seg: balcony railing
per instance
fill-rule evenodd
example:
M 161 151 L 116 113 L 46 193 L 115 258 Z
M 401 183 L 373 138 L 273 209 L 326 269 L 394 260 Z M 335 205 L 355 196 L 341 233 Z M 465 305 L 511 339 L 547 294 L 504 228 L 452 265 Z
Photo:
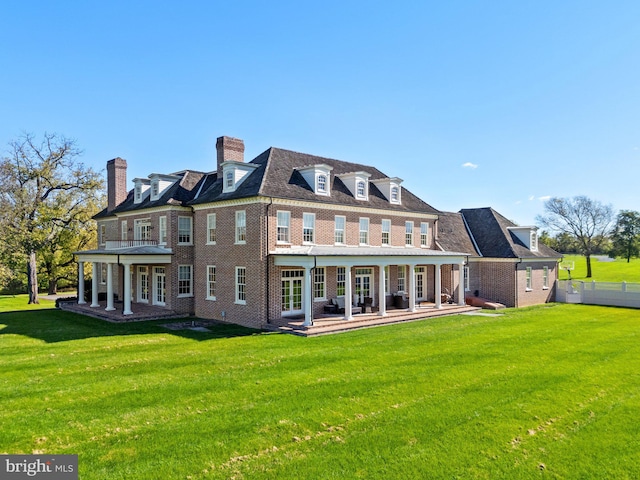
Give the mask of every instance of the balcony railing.
M 124 248 L 136 247 L 145 246 L 157 246 L 159 241 L 153 240 L 107 240 L 105 247 L 108 250 Z

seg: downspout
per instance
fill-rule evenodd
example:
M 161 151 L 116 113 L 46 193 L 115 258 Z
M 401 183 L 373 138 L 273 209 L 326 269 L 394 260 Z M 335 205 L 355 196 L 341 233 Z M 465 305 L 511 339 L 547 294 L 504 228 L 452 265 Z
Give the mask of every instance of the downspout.
M 518 308 L 519 306 L 519 298 L 518 291 L 519 293 L 518 284 L 518 265 L 522 263 L 523 259 L 519 256 L 519 260 L 515 265 L 515 307 Z
M 266 217 L 266 281 L 265 285 L 266 301 L 266 323 L 270 325 L 270 297 L 269 292 L 270 274 L 269 239 L 270 212 L 273 201 L 273 197 L 269 197 L 270 201 L 266 208 L 267 212 Z

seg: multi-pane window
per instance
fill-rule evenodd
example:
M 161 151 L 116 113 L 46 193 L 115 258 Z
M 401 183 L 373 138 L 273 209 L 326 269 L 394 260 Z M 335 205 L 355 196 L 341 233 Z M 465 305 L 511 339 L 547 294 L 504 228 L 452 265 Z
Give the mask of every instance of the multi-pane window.
M 413 226 L 414 226 L 412 221 L 406 221 L 405 224 L 405 243 L 408 247 L 413 245 Z
M 391 186 L 391 202 L 394 203 L 399 203 L 399 189 L 397 186 L 393 186 L 392 188 Z
M 389 270 L 389 266 L 384 266 L 385 282 L 385 294 L 387 295 L 391 293 L 390 290 L 390 285 Z
M 358 181 L 356 187 L 356 196 L 359 198 L 366 198 L 366 186 L 364 181 Z
M 548 289 L 549 287 L 549 268 L 548 266 L 544 266 L 543 269 L 543 287 L 544 289 Z
M 290 243 L 290 211 L 277 211 L 277 242 L 284 243 Z
M 142 197 L 142 187 L 140 184 L 136 184 L 135 187 L 134 192 L 135 190 L 135 203 L 139 203 L 141 201 Z
M 151 236 L 151 224 L 150 219 L 139 219 L 135 220 L 135 224 L 134 237 L 135 240 L 150 240 Z
M 127 233 L 128 228 L 126 219 L 121 222 L 121 240 L 126 241 L 127 239 Z
M 391 220 L 385 219 L 383 219 L 381 224 L 382 230 L 382 236 L 381 243 L 385 246 L 390 245 L 391 225 Z
M 325 267 L 315 267 L 314 270 L 314 300 L 326 299 L 325 288 Z
M 207 268 L 207 294 L 206 298 L 209 300 L 216 300 L 216 266 L 210 265 Z
M 327 176 L 323 174 L 322 174 L 317 177 L 317 191 L 321 193 L 326 193 L 327 191 Z
M 468 266 L 464 266 L 464 289 L 465 291 L 469 291 L 470 289 L 470 283 L 469 268 Z
M 527 267 L 526 270 L 526 290 L 531 290 L 532 288 L 532 269 L 531 267 Z
M 530 233 L 530 250 L 533 251 L 537 251 L 538 249 L 538 243 L 537 232 L 533 230 Z
M 151 184 L 151 188 L 152 192 L 151 193 L 152 199 L 156 199 L 158 197 L 159 191 L 159 185 L 158 181 L 153 181 Z
M 235 298 L 236 296 L 235 302 L 239 304 L 246 304 L 246 267 L 236 267 L 236 281 Z
M 207 244 L 216 244 L 216 230 L 217 218 L 216 213 L 212 213 L 207 215 Z
M 346 289 L 346 267 L 337 267 L 337 271 L 336 273 L 337 277 L 336 290 L 336 294 L 339 296 L 344 296 Z
M 406 284 L 405 283 L 405 274 L 406 270 L 404 265 L 399 265 L 397 269 L 397 281 L 398 291 L 400 292 L 404 292 Z
M 106 284 L 107 282 L 107 264 L 105 263 L 101 263 L 100 266 L 100 283 L 102 284 Z
M 233 172 L 227 172 L 227 173 L 225 177 L 225 187 L 228 189 L 232 189 L 234 186 L 234 176 Z
M 160 216 L 159 219 L 159 244 L 166 244 L 167 242 L 167 217 L 165 216 Z
M 315 214 L 311 213 L 303 213 L 303 243 L 314 243 L 315 237 Z
M 345 244 L 345 232 L 346 216 L 335 216 L 334 240 L 336 244 Z
M 179 265 L 178 270 L 178 296 L 192 296 L 192 265 Z
M 242 210 L 240 211 L 236 211 L 235 214 L 236 227 L 235 230 L 235 243 L 246 243 L 246 211 Z
M 420 243 L 422 247 L 426 247 L 429 246 L 428 235 L 428 230 L 429 224 L 426 222 L 422 222 L 420 226 Z
M 102 224 L 104 225 L 100 225 L 99 230 L 99 243 L 100 245 L 104 245 L 106 242 L 106 225 Z
M 192 244 L 192 217 L 178 217 L 178 244 Z
M 360 245 L 369 245 L 369 218 L 360 218 L 359 223 L 359 241 Z

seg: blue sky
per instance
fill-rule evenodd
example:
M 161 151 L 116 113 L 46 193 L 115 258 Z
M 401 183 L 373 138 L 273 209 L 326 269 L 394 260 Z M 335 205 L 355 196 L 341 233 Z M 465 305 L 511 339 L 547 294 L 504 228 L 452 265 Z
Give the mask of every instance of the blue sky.
M 128 159 L 128 179 L 189 168 L 206 171 L 215 169 L 215 139 L 223 134 L 244 139 L 248 160 L 272 146 L 376 166 L 388 175 L 404 178 L 404 186 L 440 210 L 491 206 L 520 225 L 533 224 L 547 197 L 585 195 L 620 209 L 640 210 L 640 1 L 546 1 L 415 1 L 377 2 L 324 0 L 320 2 L 194 1 L 70 1 L 54 2 L 4 0 L 0 9 L 0 148 L 23 133 L 56 132 L 75 139 L 84 152 L 82 162 L 103 171 L 106 161 L 117 156 Z

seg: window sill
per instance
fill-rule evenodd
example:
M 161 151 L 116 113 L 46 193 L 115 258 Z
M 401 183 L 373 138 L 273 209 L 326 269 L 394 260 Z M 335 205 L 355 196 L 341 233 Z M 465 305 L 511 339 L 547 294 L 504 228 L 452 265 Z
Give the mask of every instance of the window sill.
M 549 290 L 549 287 L 543 287 L 542 290 Z
M 211 301 L 216 301 L 216 297 L 207 297 L 204 299 Z
M 191 242 L 187 243 L 178 242 L 177 245 L 180 246 L 193 246 L 193 242 L 192 244 Z
M 216 245 L 216 244 L 215 240 L 214 242 L 207 242 L 206 245 Z
M 246 301 L 240 300 L 236 300 L 234 303 L 234 304 L 239 305 L 246 305 Z
M 245 245 L 246 243 L 246 241 L 238 241 L 234 242 L 234 245 Z
M 525 291 L 526 292 L 531 292 L 534 290 L 530 288 L 526 288 Z
M 188 298 L 193 297 L 193 294 L 179 294 L 178 293 L 177 298 Z

